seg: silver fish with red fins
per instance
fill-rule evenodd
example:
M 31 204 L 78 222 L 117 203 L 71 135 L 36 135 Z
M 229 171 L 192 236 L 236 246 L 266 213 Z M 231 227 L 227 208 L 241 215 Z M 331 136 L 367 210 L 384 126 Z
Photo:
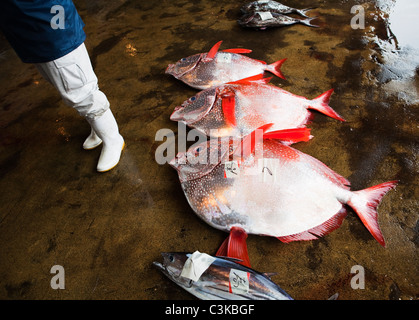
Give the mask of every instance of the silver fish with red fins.
M 306 18 L 309 18 L 305 13 L 315 8 L 298 9 L 287 6 L 275 1 L 269 0 L 261 0 L 257 1 L 249 2 L 241 7 L 241 13 L 248 13 L 258 11 L 264 11 L 273 12 L 281 14 L 289 14 L 293 13 L 298 14 Z
M 163 263 L 157 262 L 152 262 L 156 267 L 171 280 L 184 289 L 201 300 L 293 300 L 287 293 L 270 279 L 270 274 L 263 274 L 252 269 L 237 263 L 235 259 L 231 259 L 220 257 L 215 257 L 196 251 L 192 254 L 190 253 L 172 252 L 162 253 L 163 259 Z M 192 265 L 193 270 L 187 270 L 192 271 L 193 275 L 191 277 L 185 269 Z M 195 272 L 201 273 L 198 278 Z
M 182 59 L 175 64 L 171 64 L 167 67 L 166 72 L 190 86 L 197 89 L 205 89 L 218 86 L 222 84 L 235 81 L 253 76 L 262 74 L 266 71 L 270 72 L 281 78 L 285 78 L 280 70 L 281 66 L 286 59 L 283 59 L 269 65 L 262 61 L 253 59 L 245 56 L 241 53 L 250 53 L 252 50 L 244 49 L 230 49 L 218 51 L 222 41 L 219 42 L 213 46 L 209 52 L 196 54 Z
M 197 215 L 214 228 L 229 232 L 234 228 L 242 229 L 245 233 L 275 237 L 284 242 L 303 240 L 313 240 L 325 235 L 338 228 L 346 215 L 346 205 L 354 210 L 375 239 L 384 247 L 385 241 L 379 227 L 377 217 L 377 208 L 383 196 L 396 185 L 398 181 L 389 181 L 360 191 L 350 191 L 350 182 L 318 160 L 278 141 L 266 131 L 269 126 L 264 126 L 244 138 L 238 143 L 223 146 L 221 139 L 211 139 L 207 142 L 191 146 L 186 153 L 180 152 L 170 163 L 178 172 L 181 185 L 189 204 Z M 264 133 L 262 140 L 258 134 L 261 129 Z M 196 161 L 197 157 L 204 161 Z
M 312 100 L 294 94 L 275 86 L 265 83 L 271 78 L 262 78 L 252 77 L 216 87 L 204 90 L 183 102 L 181 106 L 176 107 L 170 118 L 174 121 L 180 121 L 210 137 L 236 136 L 241 137 L 249 134 L 256 129 L 268 123 L 274 123 L 270 130 L 278 130 L 305 127 L 312 114 L 309 109 L 315 110 L 341 121 L 345 120 L 328 105 L 333 89 L 327 91 Z

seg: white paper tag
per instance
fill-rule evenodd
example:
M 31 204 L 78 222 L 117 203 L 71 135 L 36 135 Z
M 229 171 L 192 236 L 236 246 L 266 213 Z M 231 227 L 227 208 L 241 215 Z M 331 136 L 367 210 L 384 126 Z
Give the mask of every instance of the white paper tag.
M 262 21 L 269 20 L 269 19 L 273 19 L 273 17 L 271 13 L 269 12 L 258 12 L 259 15 Z
M 279 159 L 269 158 L 261 158 L 263 159 L 258 159 L 258 168 L 261 181 L 261 182 L 270 183 L 274 183 L 278 180 L 276 180 L 277 176 L 277 172 L 279 165 Z
M 182 270 L 181 275 L 183 277 L 190 279 L 194 281 L 198 281 L 200 277 L 216 259 L 216 258 L 204 253 L 200 253 L 199 251 L 195 251 L 186 261 Z
M 225 177 L 228 178 L 233 178 L 238 177 L 240 173 L 240 169 L 238 165 L 238 162 L 233 160 L 234 161 L 229 161 L 224 163 L 225 168 L 224 166 Z
M 247 272 L 235 269 L 231 269 L 230 271 L 229 278 L 229 285 L 230 293 L 239 294 L 248 293 L 249 291 L 249 273 Z

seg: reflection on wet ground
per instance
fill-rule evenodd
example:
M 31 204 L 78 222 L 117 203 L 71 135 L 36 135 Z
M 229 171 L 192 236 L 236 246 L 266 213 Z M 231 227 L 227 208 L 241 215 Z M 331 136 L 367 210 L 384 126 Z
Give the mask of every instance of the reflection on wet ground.
M 410 34 L 406 46 L 393 15 L 407 7 L 413 18 L 405 19 L 417 24 L 417 5 L 411 2 L 336 0 L 328 2 L 308 0 L 298 1 L 298 8 L 318 6 L 308 14 L 320 17 L 312 22 L 322 27 L 314 29 L 299 25 L 262 31 L 240 29 L 236 21 L 240 16 L 239 7 L 247 1 L 147 1 L 121 0 L 109 2 L 76 0 L 75 4 L 86 24 L 87 46 L 102 90 L 107 94 L 127 144 L 120 165 L 108 174 L 96 174 L 95 167 L 100 150 L 85 151 L 80 147 L 90 131 L 88 124 L 62 102 L 55 91 L 42 79 L 33 66 L 22 64 L 4 41 L 0 41 L 1 87 L 0 188 L 0 297 L 8 299 L 193 299 L 151 266 L 163 251 L 199 251 L 214 254 L 227 235 L 203 223 L 191 210 L 181 190 L 176 172 L 168 165 L 157 165 L 153 154 L 161 142 L 155 140 L 156 131 L 165 127 L 177 133 L 177 125 L 168 119 L 174 107 L 197 92 L 163 72 L 168 64 L 195 53 L 204 52 L 221 39 L 224 47 L 253 49 L 250 57 L 271 62 L 288 57 L 282 68 L 287 80 L 273 79 L 272 83 L 296 94 L 312 97 L 333 87 L 331 106 L 348 121 L 342 123 L 317 114 L 310 126 L 315 139 L 294 146 L 317 158 L 350 180 L 355 191 L 389 180 L 399 179 L 399 186 L 385 197 L 379 209 L 379 222 L 387 244 L 386 248 L 381 248 L 351 210 L 339 229 L 319 240 L 284 244 L 273 238 L 249 236 L 248 247 L 252 266 L 257 270 L 278 273 L 272 279 L 296 299 L 326 299 L 337 292 L 340 299 L 417 299 L 418 295 L 418 168 L 418 56 Z M 51 266 L 61 264 L 66 270 L 66 290 L 50 289 Z M 365 29 L 351 29 L 351 7 L 360 3 L 365 11 Z M 351 289 L 351 269 L 356 264 L 365 268 L 365 289 Z M 294 2 L 283 0 L 284 5 L 295 6 Z

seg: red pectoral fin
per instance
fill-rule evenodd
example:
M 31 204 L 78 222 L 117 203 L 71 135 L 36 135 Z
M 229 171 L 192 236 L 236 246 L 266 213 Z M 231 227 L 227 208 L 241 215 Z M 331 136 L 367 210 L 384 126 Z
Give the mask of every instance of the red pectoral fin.
M 246 53 L 250 53 L 253 51 L 249 49 L 235 48 L 233 49 L 226 49 L 221 51 L 231 53 L 243 54 Z
M 235 81 L 227 83 L 230 84 L 250 84 L 254 83 L 265 84 L 269 83 L 272 78 L 273 77 L 264 78 L 264 76 L 263 74 L 259 74 L 254 76 L 253 76 L 242 79 Z
M 247 246 L 246 242 L 247 236 L 246 232 L 242 228 L 236 227 L 232 227 L 230 231 L 230 235 L 222 244 L 216 254 L 216 256 L 223 256 L 237 259 L 242 260 L 237 262 L 241 264 L 250 268 L 250 260 L 248 254 Z
M 268 132 L 263 134 L 263 138 L 266 139 L 276 139 L 284 141 L 289 141 L 293 143 L 299 142 L 302 141 L 309 141 L 311 136 L 310 135 L 310 129 L 306 128 L 295 128 L 293 129 L 287 129 Z
M 222 108 L 224 116 L 226 123 L 232 126 L 236 126 L 235 107 L 235 97 L 234 92 L 229 92 L 221 95 L 222 101 Z
M 269 123 L 262 126 L 252 132 L 242 139 L 241 143 L 236 149 L 234 152 L 234 157 L 242 158 L 240 157 L 246 158 L 251 155 L 254 151 L 256 147 L 257 140 L 263 141 L 263 134 L 270 128 L 274 125 L 273 123 Z
M 214 45 L 207 54 L 206 59 L 213 59 L 218 51 L 219 48 L 222 42 L 223 41 L 220 41 Z

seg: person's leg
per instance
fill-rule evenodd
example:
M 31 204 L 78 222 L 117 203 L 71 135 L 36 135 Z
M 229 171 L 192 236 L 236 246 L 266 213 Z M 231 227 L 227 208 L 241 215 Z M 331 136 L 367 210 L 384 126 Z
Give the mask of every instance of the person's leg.
M 124 146 L 124 141 L 119 132 L 117 123 L 109 107 L 109 102 L 103 92 L 99 90 L 96 76 L 94 72 L 86 49 L 84 43 L 81 46 L 65 56 L 51 62 L 36 64 L 36 66 L 40 72 L 59 92 L 65 103 L 76 109 L 81 116 L 85 117 L 91 126 L 91 133 L 82 146 L 86 149 L 91 149 L 99 145 L 103 140 L 103 148 L 98 163 L 97 169 L 101 172 L 111 170 L 119 161 L 121 153 Z

